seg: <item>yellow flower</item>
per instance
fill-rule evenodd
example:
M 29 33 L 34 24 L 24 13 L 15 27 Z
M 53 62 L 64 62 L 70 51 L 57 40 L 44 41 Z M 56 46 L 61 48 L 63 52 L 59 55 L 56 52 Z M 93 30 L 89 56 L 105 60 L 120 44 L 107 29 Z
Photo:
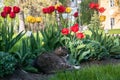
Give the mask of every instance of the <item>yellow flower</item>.
M 42 22 L 42 17 L 36 17 L 36 22 L 39 22 L 37 23 Z
M 35 23 L 36 22 L 36 18 L 34 17 L 33 16 L 30 22 L 33 23 Z
M 32 16 L 27 16 L 27 19 L 26 17 L 27 22 L 29 22 L 30 23 L 32 19 Z
M 106 20 L 106 16 L 102 15 L 99 17 L 100 22 L 101 21 L 102 22 Z
M 67 7 L 65 11 L 67 12 L 65 13 L 70 13 L 72 9 L 69 7 Z

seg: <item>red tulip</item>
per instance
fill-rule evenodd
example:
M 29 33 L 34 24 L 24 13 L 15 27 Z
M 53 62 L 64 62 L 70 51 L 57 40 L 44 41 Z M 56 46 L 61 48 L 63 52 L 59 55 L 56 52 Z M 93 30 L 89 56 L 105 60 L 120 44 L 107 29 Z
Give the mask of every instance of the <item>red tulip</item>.
M 61 5 L 62 6 L 58 6 L 57 9 L 57 11 L 60 13 L 64 13 L 66 8 L 65 7 Z
M 104 9 L 106 8 L 102 7 L 97 10 L 101 13 L 102 13 L 106 10 Z
M 13 7 L 13 12 L 15 13 L 19 13 L 20 12 L 20 8 L 16 6 Z
M 9 15 L 10 18 L 15 18 L 16 16 L 17 15 L 13 12 L 12 11 Z
M 49 6 L 48 9 L 48 13 L 52 13 L 55 9 L 55 7 L 53 6 Z
M 99 4 L 97 3 L 95 3 L 95 9 L 98 10 L 99 6 Z
M 69 33 L 69 29 L 67 28 L 63 28 L 61 32 L 62 32 L 63 35 L 68 35 Z
M 77 23 L 75 24 L 71 27 L 71 31 L 75 32 L 74 33 L 78 32 L 79 28 L 79 25 Z
M 1 12 L 1 16 L 4 18 L 8 17 L 7 16 L 7 13 L 5 12 Z
M 42 11 L 45 15 L 48 11 L 48 9 L 47 8 L 43 8 Z
M 79 39 L 83 39 L 85 37 L 83 33 L 79 32 L 77 34 L 76 32 L 76 37 Z
M 89 8 L 92 9 L 98 9 L 99 8 L 99 4 L 92 2 L 89 4 Z
M 9 6 L 5 6 L 3 9 L 4 12 L 8 14 L 11 12 L 11 7 Z
M 76 12 L 72 15 L 75 17 L 78 17 L 78 12 Z
M 94 9 L 95 8 L 95 4 L 96 3 L 92 2 L 89 4 L 89 8 Z

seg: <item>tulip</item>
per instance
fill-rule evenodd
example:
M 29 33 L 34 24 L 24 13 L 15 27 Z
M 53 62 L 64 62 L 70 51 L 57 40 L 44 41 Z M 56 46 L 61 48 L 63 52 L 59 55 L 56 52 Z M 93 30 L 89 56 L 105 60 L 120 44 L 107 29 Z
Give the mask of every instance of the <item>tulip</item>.
M 20 12 L 20 8 L 16 6 L 13 7 L 13 12 L 15 13 L 19 13 Z
M 9 17 L 11 18 L 15 18 L 16 16 L 16 14 L 14 12 L 10 12 Z
M 7 16 L 7 13 L 5 12 L 1 12 L 1 16 L 4 18 L 8 17 Z
M 63 35 L 68 35 L 69 33 L 69 29 L 67 28 L 63 28 L 61 32 L 62 32 Z

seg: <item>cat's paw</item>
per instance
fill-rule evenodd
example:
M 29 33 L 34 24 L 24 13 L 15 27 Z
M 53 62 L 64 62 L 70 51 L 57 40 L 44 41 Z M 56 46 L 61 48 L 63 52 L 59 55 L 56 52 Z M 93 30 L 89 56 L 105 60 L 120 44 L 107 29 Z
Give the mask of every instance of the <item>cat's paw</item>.
M 82 67 L 78 66 L 72 66 L 76 69 L 80 69 Z

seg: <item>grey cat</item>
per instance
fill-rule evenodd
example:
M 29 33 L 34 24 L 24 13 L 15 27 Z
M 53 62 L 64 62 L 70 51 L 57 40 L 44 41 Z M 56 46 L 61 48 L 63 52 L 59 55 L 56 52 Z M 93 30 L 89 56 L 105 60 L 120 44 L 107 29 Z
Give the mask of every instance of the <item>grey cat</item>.
M 59 70 L 71 69 L 74 67 L 69 64 L 68 63 L 66 59 L 67 54 L 68 56 L 68 52 L 67 48 L 63 47 L 58 47 L 60 48 L 56 48 L 54 52 L 50 53 L 44 53 L 38 56 L 34 62 L 34 67 L 36 67 L 39 71 L 47 74 L 52 73 L 54 73 Z

